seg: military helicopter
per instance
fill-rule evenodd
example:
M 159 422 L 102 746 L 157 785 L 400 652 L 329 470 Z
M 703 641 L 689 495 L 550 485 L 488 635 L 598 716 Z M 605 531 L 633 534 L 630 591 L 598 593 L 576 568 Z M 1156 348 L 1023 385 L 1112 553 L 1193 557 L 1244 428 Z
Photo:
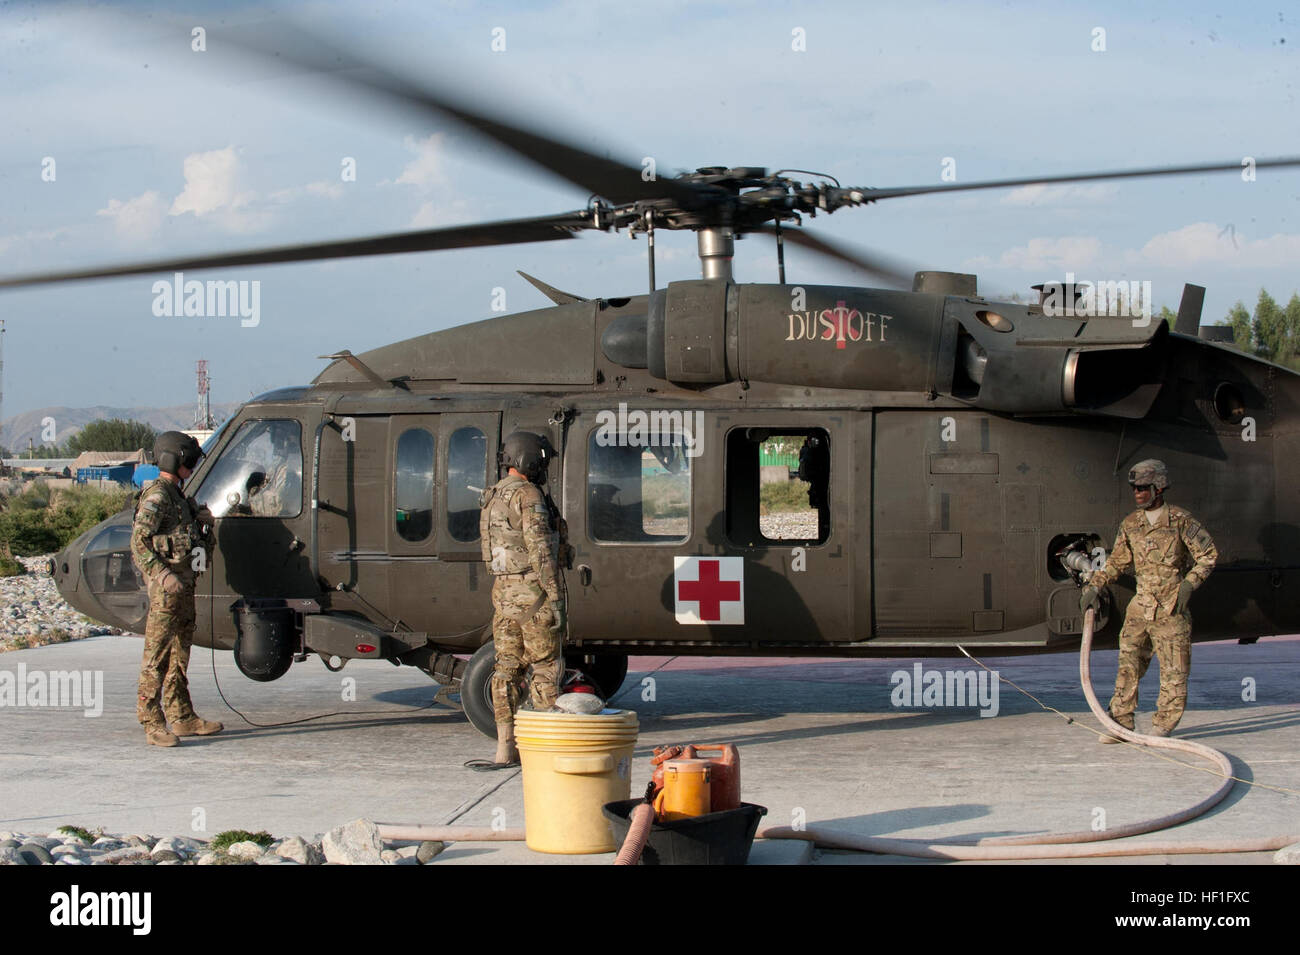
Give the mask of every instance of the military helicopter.
M 380 100 L 452 118 L 592 194 L 586 208 L 555 215 L 235 253 L 6 278 L 0 288 L 103 277 L 574 239 L 579 232 L 627 230 L 648 240 L 649 292 L 587 299 L 525 276 L 554 306 L 429 333 L 359 354 L 339 350 L 310 385 L 274 390 L 249 401 L 214 434 L 185 490 L 214 513 L 217 544 L 199 588 L 197 644 L 229 651 L 248 678 L 271 682 L 313 654 L 334 670 L 357 658 L 418 667 L 455 692 L 474 727 L 494 735 L 488 687 L 492 666 L 490 583 L 479 545 L 478 493 L 496 479 L 500 440 L 515 429 L 544 433 L 558 451 L 545 488 L 569 525 L 567 658 L 611 696 L 625 680 L 628 654 L 871 656 L 949 655 L 957 645 L 1009 654 L 1074 649 L 1081 631 L 1078 576 L 1098 563 L 1131 501 L 1122 476 L 1140 458 L 1162 457 L 1175 477 L 1175 500 L 1205 521 L 1221 551 L 1218 568 L 1194 600 L 1196 640 L 1245 639 L 1300 630 L 1300 507 L 1288 478 L 1300 462 L 1300 377 L 1226 346 L 1199 320 L 1203 289 L 1186 286 L 1175 324 L 1080 314 L 1081 289 L 1049 284 L 1036 305 L 992 301 L 980 296 L 975 275 L 905 270 L 881 257 L 827 241 L 801 227 L 805 217 L 907 196 L 1042 184 L 1241 170 L 1238 162 L 889 188 L 847 187 L 827 176 L 749 167 L 707 167 L 666 180 L 469 106 L 367 64 L 330 55 L 285 57 Z M 51 562 L 63 597 L 88 617 L 140 632 L 148 601 L 129 554 L 130 509 L 83 534 Z M 810 514 L 792 524 L 763 513 L 761 487 L 776 447 L 800 447 Z M 787 240 L 877 276 L 883 287 L 787 285 L 783 259 Z M 697 232 L 701 278 L 656 286 L 653 238 L 660 229 Z M 777 284 L 738 284 L 731 273 L 735 239 L 759 233 L 777 242 Z M 1099 634 L 1114 641 L 1117 618 L 1134 591 L 1120 582 Z M 1288 158 L 1258 161 L 1258 169 L 1300 165 Z

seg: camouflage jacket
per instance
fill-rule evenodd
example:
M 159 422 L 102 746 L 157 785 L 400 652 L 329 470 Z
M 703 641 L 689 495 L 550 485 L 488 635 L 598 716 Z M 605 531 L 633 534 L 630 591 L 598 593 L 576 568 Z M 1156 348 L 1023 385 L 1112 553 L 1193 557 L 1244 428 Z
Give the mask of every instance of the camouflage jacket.
M 480 496 L 480 528 L 482 555 L 493 575 L 525 575 L 536 580 L 551 601 L 559 600 L 562 596 L 557 557 L 559 546 L 559 535 L 554 529 L 551 511 L 541 490 L 534 484 L 513 475 L 508 475 Z
M 1122 522 L 1114 546 L 1103 569 L 1092 575 L 1088 583 L 1100 590 L 1120 574 L 1131 570 L 1137 580 L 1137 592 L 1131 604 L 1147 620 L 1172 615 L 1181 583 L 1185 580 L 1198 588 L 1211 573 L 1218 559 L 1218 552 L 1208 532 L 1184 509 L 1167 504 L 1165 515 L 1153 526 L 1142 510 L 1135 511 Z
M 251 494 L 248 503 L 252 515 L 270 517 L 290 516 L 298 510 L 295 501 L 290 508 L 286 508 L 286 494 L 289 472 L 288 465 L 282 462 L 277 465 L 272 465 L 259 489 Z
M 176 485 L 165 479 L 159 478 L 147 484 L 143 490 L 136 507 L 131 538 L 131 550 L 135 564 L 150 583 L 170 569 L 187 582 L 193 582 L 196 574 L 192 566 L 194 547 L 212 545 L 211 536 L 204 537 L 197 520 L 197 508 L 192 500 L 186 498 Z

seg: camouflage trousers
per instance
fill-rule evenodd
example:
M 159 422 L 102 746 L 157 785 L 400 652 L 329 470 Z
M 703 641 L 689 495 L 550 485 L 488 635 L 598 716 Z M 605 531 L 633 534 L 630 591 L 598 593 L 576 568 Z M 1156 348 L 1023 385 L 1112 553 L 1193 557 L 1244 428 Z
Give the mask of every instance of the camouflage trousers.
M 1189 616 L 1166 616 L 1150 622 L 1130 610 L 1119 637 L 1119 659 L 1115 690 L 1109 708 L 1112 718 L 1124 728 L 1134 729 L 1134 715 L 1137 707 L 1139 682 L 1148 670 L 1154 652 L 1159 662 L 1160 688 L 1153 725 L 1172 732 L 1183 716 L 1187 700 L 1191 650 L 1191 622 Z
M 531 668 L 528 684 L 528 695 L 534 709 L 548 709 L 556 700 L 563 671 L 562 634 L 549 628 L 556 622 L 550 606 L 545 600 L 530 616 L 529 611 L 544 594 L 540 586 L 520 575 L 495 577 L 492 592 L 494 610 L 493 629 L 496 662 L 491 684 L 494 717 L 497 724 L 512 724 L 520 702 L 521 677 Z
M 188 588 L 180 594 L 167 594 L 158 583 L 151 582 L 148 589 L 150 607 L 146 625 L 143 657 L 138 687 L 137 718 L 142 725 L 164 725 L 164 711 L 167 721 L 174 723 L 195 717 L 188 689 L 187 670 L 195 626 L 195 600 L 193 588 Z

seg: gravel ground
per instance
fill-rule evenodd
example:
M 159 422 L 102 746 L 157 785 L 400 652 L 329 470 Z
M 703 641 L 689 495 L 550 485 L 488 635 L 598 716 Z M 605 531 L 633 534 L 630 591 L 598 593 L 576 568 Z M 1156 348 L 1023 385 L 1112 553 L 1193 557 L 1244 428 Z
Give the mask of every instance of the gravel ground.
M 759 516 L 760 532 L 770 540 L 815 540 L 818 536 L 818 516 L 816 510 L 780 512 Z
M 412 865 L 429 863 L 446 848 L 442 842 L 409 842 L 384 844 L 375 825 L 367 820 L 360 819 L 308 840 L 297 837 L 273 839 L 267 834 L 242 833 L 233 837 L 261 836 L 261 842 L 222 840 L 219 850 L 206 841 L 182 836 L 160 838 L 152 835 L 113 834 L 64 826 L 46 835 L 0 831 L 0 865 L 188 865 L 273 864 Z
M 53 554 L 19 559 L 29 572 L 21 576 L 0 578 L 0 652 L 95 636 L 121 634 L 121 630 L 96 623 L 68 605 L 59 595 L 53 579 L 46 571 L 47 562 Z

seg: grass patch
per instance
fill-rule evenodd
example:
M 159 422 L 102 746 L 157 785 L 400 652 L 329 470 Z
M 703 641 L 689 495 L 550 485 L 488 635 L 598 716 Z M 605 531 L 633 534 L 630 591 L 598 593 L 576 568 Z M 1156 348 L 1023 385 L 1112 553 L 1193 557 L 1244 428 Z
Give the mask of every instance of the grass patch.
M 16 556 L 33 556 L 60 550 L 82 533 L 124 508 L 131 500 L 134 491 L 124 488 L 107 489 L 85 486 L 69 488 L 52 497 L 47 487 L 41 483 L 35 483 L 20 494 L 0 501 L 0 545 Z
M 0 552 L 0 578 L 21 576 L 26 574 L 26 569 L 20 562 L 8 553 Z
M 264 849 L 268 848 L 274 841 L 274 836 L 264 831 L 253 833 L 243 830 L 229 830 L 217 834 L 212 840 L 209 847 L 214 851 L 225 852 L 231 846 L 237 843 L 247 841 L 256 843 Z
M 19 635 L 14 637 L 6 644 L 0 642 L 0 653 L 9 650 L 20 650 L 34 648 L 51 644 L 70 642 L 78 638 L 67 630 L 60 628 L 53 628 L 38 635 Z
M 793 479 L 788 481 L 765 484 L 760 488 L 760 514 L 766 514 L 808 510 L 810 506 L 808 500 L 809 483 L 798 479 Z
M 84 842 L 89 844 L 94 842 L 103 832 L 102 828 L 92 832 L 83 827 L 72 825 L 65 825 L 60 827 L 55 831 L 74 836 Z

